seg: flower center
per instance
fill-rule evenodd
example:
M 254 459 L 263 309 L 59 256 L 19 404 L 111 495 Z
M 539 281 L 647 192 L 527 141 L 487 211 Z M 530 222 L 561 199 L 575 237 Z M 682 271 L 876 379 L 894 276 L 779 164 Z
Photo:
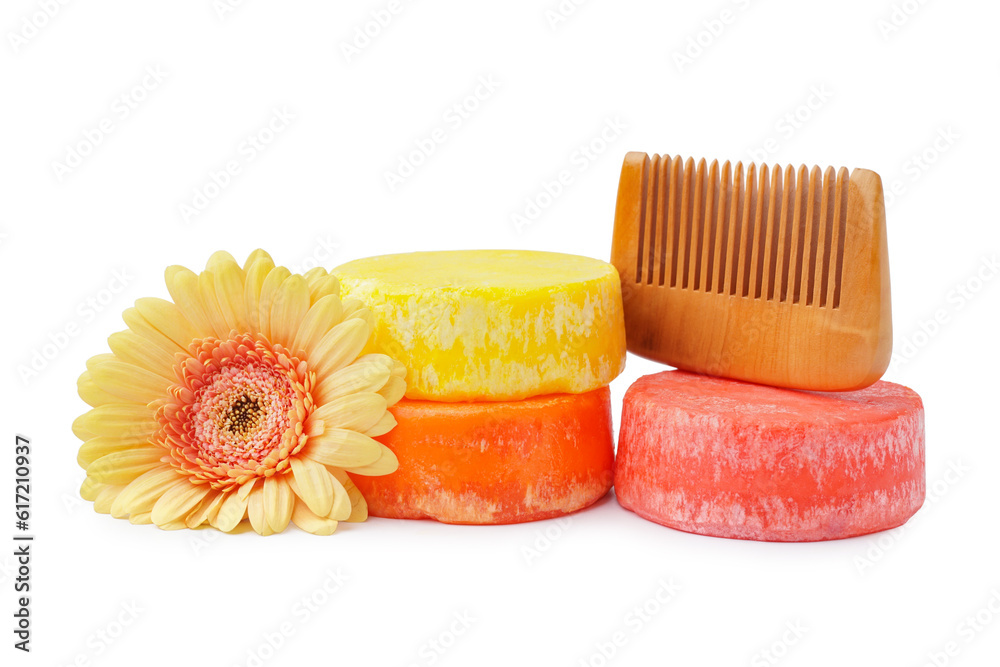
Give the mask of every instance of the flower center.
M 280 445 L 285 432 L 290 425 L 289 413 L 294 393 L 287 375 L 272 367 L 236 357 L 218 371 L 210 383 L 196 391 L 192 414 L 196 446 L 205 458 L 213 462 L 248 469 L 255 469 Z
M 315 377 L 304 362 L 292 356 L 281 346 L 272 344 L 260 335 L 234 334 L 229 340 L 205 339 L 193 342 L 190 356 L 177 360 L 178 383 L 171 387 L 171 397 L 160 404 L 156 416 L 162 427 L 156 439 L 170 451 L 174 464 L 180 471 L 208 482 L 215 488 L 228 488 L 252 478 L 286 472 L 290 464 L 289 458 L 303 448 L 308 438 L 302 426 L 313 408 L 311 393 Z
M 253 398 L 247 394 L 243 394 L 230 408 L 225 423 L 225 427 L 231 434 L 244 436 L 255 429 L 260 422 L 260 418 L 264 403 L 258 398 Z

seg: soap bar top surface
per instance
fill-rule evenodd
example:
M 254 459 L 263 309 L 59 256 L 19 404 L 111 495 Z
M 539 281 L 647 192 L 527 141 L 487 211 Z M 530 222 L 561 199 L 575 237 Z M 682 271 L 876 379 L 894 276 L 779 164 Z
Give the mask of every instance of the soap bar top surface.
M 716 414 L 723 416 L 731 423 L 763 423 L 771 427 L 800 424 L 815 428 L 842 427 L 848 424 L 870 424 L 874 421 L 893 419 L 922 407 L 921 399 L 913 390 L 898 384 L 882 381 L 862 390 L 847 392 L 815 392 L 794 390 L 707 376 L 683 371 L 667 371 L 639 378 L 628 390 L 634 401 L 649 400 L 664 409 L 687 411 L 704 416 Z
M 607 262 L 574 255 L 535 251 L 505 250 L 470 250 L 405 253 L 354 260 L 335 269 L 345 297 L 358 299 L 370 309 L 375 317 L 374 335 L 368 351 L 389 354 L 407 366 L 407 398 L 443 401 L 512 400 L 553 393 L 584 393 L 608 384 L 625 366 L 625 338 L 621 291 L 617 270 Z

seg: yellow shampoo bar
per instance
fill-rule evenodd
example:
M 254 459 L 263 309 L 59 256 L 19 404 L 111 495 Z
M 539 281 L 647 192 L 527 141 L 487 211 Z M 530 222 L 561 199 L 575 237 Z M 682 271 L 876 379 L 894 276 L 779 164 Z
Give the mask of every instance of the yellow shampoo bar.
M 345 296 L 361 300 L 375 315 L 374 335 L 367 351 L 388 354 L 407 366 L 407 398 L 441 401 L 507 401 L 554 393 L 584 393 L 606 385 L 622 371 L 625 361 L 625 338 L 622 299 L 618 273 L 610 263 L 590 258 L 551 252 L 510 250 L 426 251 L 353 260 L 334 270 Z

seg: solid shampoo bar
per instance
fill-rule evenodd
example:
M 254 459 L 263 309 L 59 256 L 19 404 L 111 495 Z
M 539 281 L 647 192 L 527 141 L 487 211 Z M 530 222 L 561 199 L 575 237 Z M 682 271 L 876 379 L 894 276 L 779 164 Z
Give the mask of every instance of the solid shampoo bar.
M 474 250 L 406 253 L 350 261 L 332 272 L 339 277 L 344 295 L 361 300 L 375 316 L 374 337 L 368 351 L 388 354 L 407 366 L 407 398 L 442 401 L 511 400 L 552 393 L 583 393 L 606 385 L 621 372 L 625 361 L 625 339 L 621 291 L 617 270 L 607 262 L 579 256 L 546 252 L 506 250 Z
M 723 537 L 773 541 L 817 541 L 861 535 L 900 526 L 921 507 L 925 496 L 923 406 L 918 394 L 903 386 L 881 381 L 861 391 L 838 393 L 802 392 L 707 377 L 681 371 L 668 371 L 640 378 L 628 389 L 624 401 L 615 475 L 616 496 L 622 506 L 647 519 L 683 531 Z
M 377 438 L 397 455 L 398 471 L 381 477 L 352 476 L 366 500 L 371 516 L 407 519 L 433 519 L 447 523 L 496 524 L 523 522 L 560 516 L 587 507 L 605 495 L 611 487 L 614 450 L 609 388 L 605 387 L 588 393 L 541 396 L 514 402 L 448 403 L 403 399 L 390 409 L 399 424 L 388 433 Z

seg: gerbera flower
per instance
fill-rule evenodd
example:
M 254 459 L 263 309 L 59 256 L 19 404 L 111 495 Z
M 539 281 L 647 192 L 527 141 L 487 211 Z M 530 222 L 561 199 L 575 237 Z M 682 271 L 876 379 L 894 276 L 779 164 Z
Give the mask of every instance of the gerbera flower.
M 129 328 L 108 338 L 111 352 L 90 358 L 78 384 L 80 396 L 93 408 L 74 422 L 74 433 L 84 441 L 77 459 L 88 474 L 80 492 L 99 512 L 166 529 L 211 525 L 229 533 L 247 518 L 255 531 L 263 535 L 284 531 L 290 521 L 312 534 L 332 534 L 340 520 L 364 521 L 368 506 L 346 473 L 380 476 L 397 470 L 395 454 L 371 437 L 387 433 L 396 423 L 387 408 L 403 397 L 405 368 L 397 361 L 380 354 L 360 355 L 372 332 L 372 314 L 355 299 L 340 300 L 338 280 L 320 267 L 300 276 L 274 264 L 267 252 L 252 252 L 242 269 L 228 252 L 214 253 L 201 275 L 176 265 L 166 270 L 166 282 L 172 301 L 144 297 L 122 315 Z

